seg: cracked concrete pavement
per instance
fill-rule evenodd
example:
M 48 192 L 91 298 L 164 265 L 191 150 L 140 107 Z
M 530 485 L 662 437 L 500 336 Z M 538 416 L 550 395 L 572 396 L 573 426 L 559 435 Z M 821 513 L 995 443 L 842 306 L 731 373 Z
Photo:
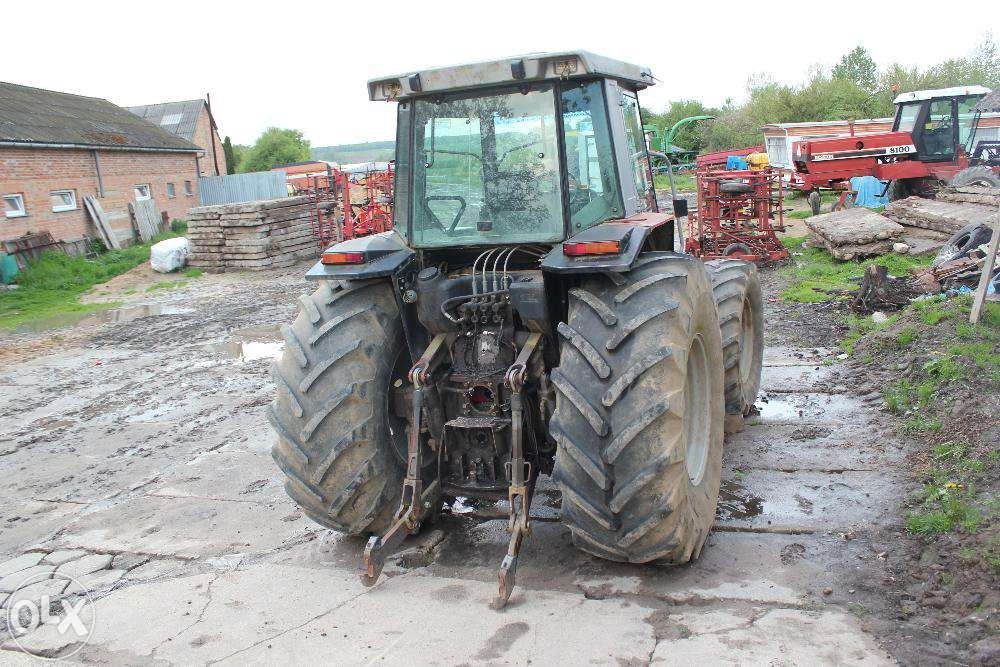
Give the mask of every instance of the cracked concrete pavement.
M 273 391 L 267 355 L 245 355 L 243 342 L 260 343 L 268 354 L 277 350 L 277 325 L 291 317 L 296 294 L 307 291 L 299 268 L 272 274 L 208 276 L 196 285 L 157 298 L 184 304 L 186 312 L 83 327 L 36 355 L 4 366 L 0 405 L 0 582 L 30 572 L 74 572 L 90 592 L 97 620 L 87 644 L 47 623 L 14 642 L 3 627 L 1 662 L 28 665 L 38 660 L 22 652 L 111 664 L 242 664 L 332 661 L 342 664 L 693 664 L 892 664 L 870 633 L 844 582 L 854 567 L 878 567 L 878 558 L 851 539 L 853 531 L 876 524 L 892 508 L 893 467 L 902 450 L 872 408 L 850 398 L 827 378 L 834 355 L 830 350 L 769 347 L 759 416 L 727 441 L 726 465 L 717 523 L 700 560 L 687 566 L 629 565 L 602 561 L 576 551 L 558 520 L 559 492 L 546 480 L 535 497 L 535 532 L 526 540 L 511 605 L 501 613 L 488 608 L 507 537 L 496 508 L 456 507 L 387 564 L 386 575 L 374 588 L 363 588 L 355 572 L 363 543 L 311 524 L 286 496 L 269 452 L 274 437 L 262 413 Z

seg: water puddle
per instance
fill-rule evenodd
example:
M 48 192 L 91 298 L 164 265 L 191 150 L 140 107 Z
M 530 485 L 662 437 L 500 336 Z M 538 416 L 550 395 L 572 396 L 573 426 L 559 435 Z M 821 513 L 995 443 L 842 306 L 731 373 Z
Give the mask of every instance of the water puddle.
M 804 416 L 804 407 L 801 395 L 771 395 L 766 398 L 766 402 L 759 400 L 755 407 L 759 410 L 760 421 L 786 421 L 800 419 Z
M 741 520 L 753 518 L 762 514 L 764 502 L 762 498 L 753 494 L 737 482 L 730 480 L 723 480 L 720 487 L 719 498 L 716 514 L 717 520 Z
M 285 342 L 274 339 L 280 337 L 280 325 L 261 325 L 232 330 L 229 340 L 204 345 L 203 349 L 213 354 L 242 361 L 250 361 L 277 358 L 283 350 Z
M 252 361 L 262 359 L 274 359 L 280 355 L 284 347 L 284 343 L 280 341 L 276 342 L 243 341 L 235 340 L 230 340 L 222 343 L 207 344 L 203 348 L 212 353 L 242 361 Z
M 194 309 L 171 304 L 140 304 L 104 310 L 87 312 L 65 313 L 31 321 L 20 326 L 14 330 L 19 333 L 35 333 L 74 326 L 90 326 L 104 324 L 121 324 L 128 323 L 141 318 L 170 315 L 180 315 L 192 313 Z
M 827 421 L 848 420 L 856 417 L 859 406 L 858 400 L 846 395 L 817 393 L 769 393 L 758 400 L 756 407 L 759 411 L 759 420 L 765 422 Z

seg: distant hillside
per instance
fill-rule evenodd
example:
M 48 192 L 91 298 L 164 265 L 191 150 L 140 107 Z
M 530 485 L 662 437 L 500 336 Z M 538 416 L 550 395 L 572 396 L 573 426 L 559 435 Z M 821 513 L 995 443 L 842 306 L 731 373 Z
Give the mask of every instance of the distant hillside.
M 347 164 L 370 161 L 386 161 L 394 158 L 394 141 L 378 141 L 352 144 L 318 147 L 313 147 L 311 151 L 312 159 L 333 161 L 338 163 Z

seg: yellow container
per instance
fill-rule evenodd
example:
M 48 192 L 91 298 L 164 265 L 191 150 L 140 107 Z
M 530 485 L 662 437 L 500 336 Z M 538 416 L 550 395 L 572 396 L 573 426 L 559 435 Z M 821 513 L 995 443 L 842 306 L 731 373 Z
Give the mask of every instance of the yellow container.
M 746 160 L 751 170 L 759 170 L 768 167 L 769 162 L 767 153 L 762 152 L 747 154 Z

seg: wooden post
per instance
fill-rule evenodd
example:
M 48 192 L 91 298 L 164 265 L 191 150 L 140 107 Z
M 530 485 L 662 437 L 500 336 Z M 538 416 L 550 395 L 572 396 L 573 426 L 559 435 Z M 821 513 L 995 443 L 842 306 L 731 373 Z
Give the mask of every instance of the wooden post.
M 992 235 L 979 284 L 975 293 L 969 320 L 972 325 L 978 323 L 985 300 L 988 285 L 990 283 L 995 265 L 997 252 L 1000 245 L 1000 206 L 998 206 L 997 219 L 993 226 Z

